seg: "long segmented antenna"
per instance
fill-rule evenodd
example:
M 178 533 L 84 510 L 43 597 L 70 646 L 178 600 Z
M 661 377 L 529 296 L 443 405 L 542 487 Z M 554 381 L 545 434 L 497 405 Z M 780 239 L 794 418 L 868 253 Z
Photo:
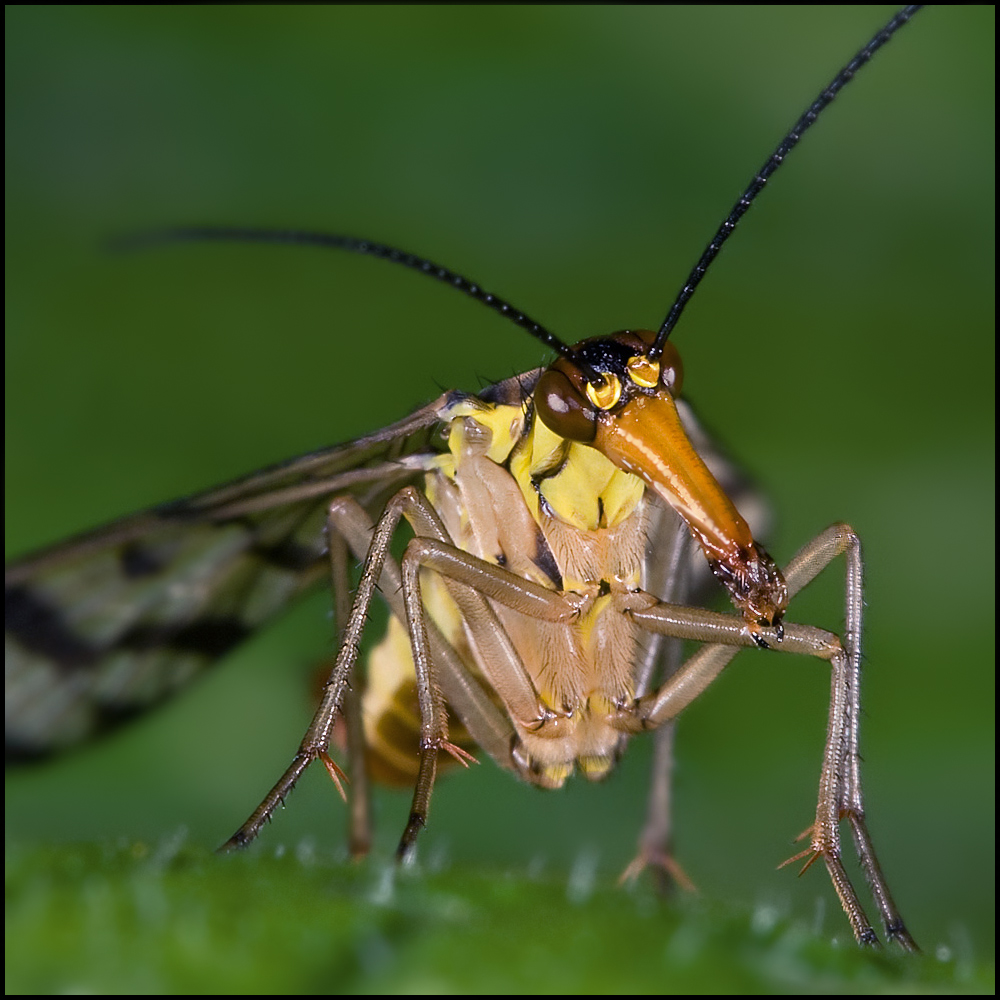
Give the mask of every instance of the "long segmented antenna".
M 113 241 L 112 249 L 125 251 L 142 249 L 177 242 L 203 242 L 210 241 L 302 245 L 343 250 L 374 257 L 407 267 L 444 283 L 467 295 L 511 321 L 561 356 L 579 366 L 589 380 L 600 382 L 602 377 L 578 358 L 577 353 L 547 329 L 504 299 L 483 289 L 478 283 L 428 259 L 382 243 L 343 235 L 307 231 L 214 226 L 188 226 L 140 233 Z
M 455 288 L 508 319 L 561 356 L 577 365 L 588 382 L 599 386 L 604 378 L 578 356 L 576 351 L 540 324 L 502 298 L 487 291 L 471 279 L 422 257 L 382 243 L 343 235 L 304 231 L 212 226 L 173 228 L 130 236 L 114 242 L 115 249 L 139 249 L 175 242 L 219 241 L 317 246 L 368 255 L 410 268 Z M 872 57 L 924 5 L 910 5 L 899 11 L 837 74 L 790 130 L 754 177 L 713 237 L 685 282 L 663 322 L 647 355 L 650 361 L 658 360 L 669 335 L 708 269 L 744 214 L 792 149 L 840 91 Z
M 670 309 L 659 330 L 655 341 L 648 353 L 649 360 L 654 361 L 660 357 L 666 340 L 708 269 L 742 217 L 773 174 L 824 109 L 832 102 L 839 92 L 888 40 L 921 9 L 922 5 L 910 5 L 899 11 L 837 74 L 790 130 L 754 177 L 713 237 L 688 277 Z

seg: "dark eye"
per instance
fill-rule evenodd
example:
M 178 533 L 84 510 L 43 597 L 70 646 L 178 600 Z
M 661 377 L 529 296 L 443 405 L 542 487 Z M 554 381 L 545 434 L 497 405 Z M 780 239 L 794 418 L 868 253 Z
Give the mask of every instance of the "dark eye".
M 675 396 L 680 394 L 683 382 L 683 364 L 677 349 L 668 341 L 664 346 L 660 361 L 661 367 L 661 383 Z
M 595 438 L 597 426 L 597 414 L 595 408 L 576 388 L 563 372 L 550 368 L 540 377 L 534 393 L 535 408 L 539 417 L 548 428 L 563 438 L 589 444 Z

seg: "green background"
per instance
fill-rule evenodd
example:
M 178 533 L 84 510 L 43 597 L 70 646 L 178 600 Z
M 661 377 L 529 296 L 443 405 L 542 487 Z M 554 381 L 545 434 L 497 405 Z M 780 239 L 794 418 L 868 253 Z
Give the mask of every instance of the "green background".
M 7 8 L 7 547 L 10 555 L 288 456 L 375 430 L 450 387 L 471 389 L 541 363 L 545 353 L 514 327 L 443 287 L 369 259 L 259 247 L 187 246 L 121 258 L 99 252 L 105 237 L 152 226 L 204 222 L 328 229 L 391 242 L 462 270 L 570 340 L 628 326 L 655 326 L 729 205 L 807 102 L 888 15 L 891 8 L 375 7 Z M 685 359 L 687 398 L 773 500 L 778 523 L 769 547 L 780 562 L 833 520 L 849 520 L 865 542 L 868 590 L 863 736 L 871 825 L 898 901 L 923 947 L 991 954 L 993 935 L 993 164 L 993 9 L 936 7 L 920 15 L 861 75 L 793 154 L 702 286 L 674 338 Z M 184 825 L 194 846 L 221 843 L 281 771 L 310 713 L 302 679 L 331 643 L 323 599 L 314 599 L 155 717 L 77 756 L 7 778 L 7 843 L 159 837 Z M 792 658 L 747 652 L 679 723 L 678 856 L 707 899 L 776 906 L 844 939 L 847 930 L 823 871 L 773 871 L 812 816 L 829 685 L 824 667 Z M 519 786 L 488 762 L 440 784 L 421 852 L 444 864 L 565 876 L 584 857 L 608 885 L 631 857 L 641 819 L 649 747 L 637 741 L 618 774 L 600 788 L 578 784 L 557 795 Z M 344 810 L 318 773 L 308 778 L 263 838 L 265 852 L 305 838 L 331 854 L 339 843 Z M 839 571 L 793 605 L 791 619 L 840 628 Z M 406 818 L 406 797 L 381 797 L 379 851 L 389 852 Z

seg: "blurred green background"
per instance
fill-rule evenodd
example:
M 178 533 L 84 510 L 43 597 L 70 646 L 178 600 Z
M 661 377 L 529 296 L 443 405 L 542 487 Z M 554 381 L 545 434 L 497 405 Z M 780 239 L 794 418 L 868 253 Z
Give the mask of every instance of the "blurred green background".
M 7 8 L 7 550 L 10 555 L 297 453 L 374 431 L 449 387 L 470 389 L 542 363 L 539 347 L 493 314 L 429 281 L 368 259 L 278 248 L 195 246 L 115 258 L 99 251 L 105 237 L 163 224 L 230 223 L 327 229 L 394 243 L 466 272 L 568 339 L 659 322 L 697 255 L 755 168 L 832 73 L 890 16 L 891 8 L 209 6 Z M 780 562 L 833 520 L 848 520 L 862 536 L 868 561 L 864 747 L 871 824 L 892 886 L 918 941 L 993 950 L 993 155 L 993 8 L 928 9 L 867 67 L 781 170 L 703 285 L 674 338 L 686 362 L 686 392 L 705 421 L 773 499 L 778 523 L 769 547 Z M 331 643 L 321 595 L 152 718 L 74 757 L 7 777 L 7 841 L 151 837 L 185 826 L 196 845 L 221 843 L 280 773 L 310 714 L 302 680 Z M 679 722 L 678 856 L 706 897 L 764 903 L 808 917 L 824 906 L 826 934 L 847 932 L 824 873 L 774 872 L 812 816 L 830 684 L 821 665 L 749 652 Z M 515 783 L 488 762 L 440 784 L 421 852 L 450 863 L 567 872 L 584 855 L 610 883 L 631 857 L 641 819 L 650 747 L 640 742 L 607 784 L 543 794 Z M 263 838 L 267 849 L 308 836 L 325 849 L 340 842 L 344 810 L 321 776 L 311 774 Z M 840 628 L 839 570 L 794 604 L 791 619 Z M 406 819 L 406 796 L 379 798 L 380 849 L 390 850 Z

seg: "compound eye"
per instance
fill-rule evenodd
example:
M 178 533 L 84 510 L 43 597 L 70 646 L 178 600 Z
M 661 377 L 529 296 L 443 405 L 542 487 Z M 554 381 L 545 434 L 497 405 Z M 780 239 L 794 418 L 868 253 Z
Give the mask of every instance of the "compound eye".
M 556 434 L 568 440 L 589 443 L 595 439 L 597 427 L 597 413 L 592 403 L 580 393 L 564 372 L 551 368 L 543 373 L 537 384 L 534 395 L 536 412 L 544 424 Z M 588 395 L 591 387 L 587 385 Z
M 660 359 L 661 373 L 660 377 L 663 385 L 672 395 L 676 396 L 680 394 L 683 382 L 683 364 L 677 349 L 668 341 L 665 345 Z

